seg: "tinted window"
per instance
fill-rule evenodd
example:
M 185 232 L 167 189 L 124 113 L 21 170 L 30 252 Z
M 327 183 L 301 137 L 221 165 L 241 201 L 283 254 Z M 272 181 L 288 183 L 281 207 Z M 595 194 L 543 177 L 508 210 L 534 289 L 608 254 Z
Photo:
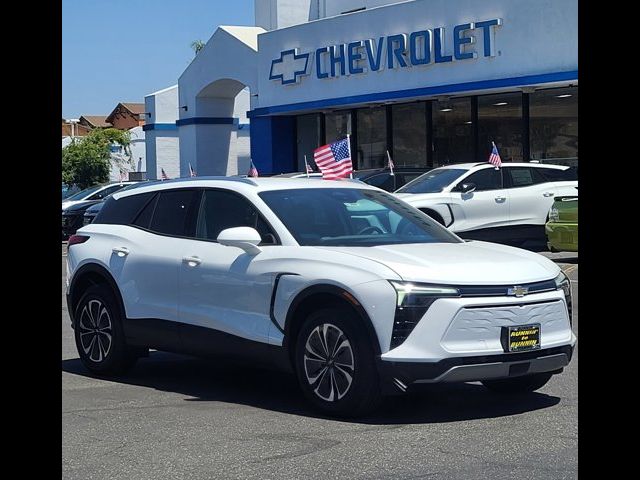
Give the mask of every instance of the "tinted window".
M 476 191 L 483 191 L 494 190 L 502 188 L 502 173 L 494 168 L 486 168 L 477 172 L 476 172 L 466 178 L 459 184 L 455 187 L 454 191 L 459 191 L 462 183 L 476 183 Z
M 387 191 L 391 191 L 395 190 L 394 185 L 397 181 L 397 175 L 392 176 L 388 173 L 384 173 L 375 175 L 365 179 L 363 181 L 368 184 L 382 189 Z
M 245 198 L 235 193 L 218 190 L 206 190 L 198 218 L 197 238 L 216 240 L 221 231 L 230 228 L 245 226 L 255 228 L 261 236 L 263 244 L 274 244 L 278 243 L 274 233 L 263 218 L 259 215 L 255 207 Z
M 132 195 L 121 198 L 117 200 L 113 197 L 106 199 L 94 223 L 109 224 L 120 224 L 124 225 L 131 224 L 141 210 L 149 201 L 154 196 L 154 192 L 150 192 L 137 195 Z
M 155 232 L 169 235 L 182 236 L 195 236 L 195 221 L 198 204 L 197 200 L 200 198 L 200 190 L 180 189 L 181 190 L 164 191 L 160 192 L 156 204 L 151 222 L 150 229 Z
M 547 181 L 555 182 L 558 181 L 578 181 L 577 171 L 577 167 L 570 167 L 564 170 L 547 168 L 543 168 L 535 169 L 538 171 L 544 176 Z
M 133 225 L 148 229 L 150 225 L 151 219 L 153 215 L 157 201 L 159 195 L 156 192 L 151 200 L 147 202 L 147 203 L 143 209 L 134 221 Z
M 92 187 L 82 190 L 79 192 L 67 198 L 66 200 L 69 201 L 81 200 L 86 198 L 90 196 L 90 195 L 98 190 L 103 187 L 102 185 L 99 185 Z
M 266 191 L 259 194 L 272 211 L 277 215 L 300 245 L 353 246 L 369 246 L 393 244 L 432 243 L 458 243 L 460 240 L 439 224 L 422 213 L 386 192 L 371 190 L 336 188 L 306 188 L 295 190 Z
M 461 169 L 452 169 L 434 169 L 418 177 L 401 188 L 397 190 L 397 193 L 435 193 L 440 192 L 468 170 Z

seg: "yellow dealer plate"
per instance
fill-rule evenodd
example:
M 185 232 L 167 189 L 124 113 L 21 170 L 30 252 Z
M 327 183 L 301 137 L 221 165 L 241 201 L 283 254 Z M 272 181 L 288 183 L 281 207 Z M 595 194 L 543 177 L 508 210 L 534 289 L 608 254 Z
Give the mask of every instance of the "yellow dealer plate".
M 540 347 L 540 324 L 530 324 L 530 325 L 514 327 L 508 327 L 508 350 L 511 352 L 515 352 L 539 349 Z

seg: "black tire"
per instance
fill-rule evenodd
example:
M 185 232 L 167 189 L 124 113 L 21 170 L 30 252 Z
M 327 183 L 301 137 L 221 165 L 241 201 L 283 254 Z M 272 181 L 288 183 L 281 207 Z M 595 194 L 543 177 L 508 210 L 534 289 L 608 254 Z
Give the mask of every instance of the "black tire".
M 296 341 L 294 356 L 294 363 L 299 383 L 306 397 L 316 408 L 329 415 L 343 417 L 352 417 L 365 415 L 375 410 L 381 403 L 381 396 L 373 346 L 360 321 L 353 312 L 346 308 L 326 308 L 310 314 L 302 326 Z M 325 337 L 330 347 L 333 342 L 336 348 L 328 362 L 323 362 L 314 358 L 307 348 L 308 340 L 311 349 L 317 347 L 319 351 L 323 345 L 317 343 L 327 324 Z M 348 386 L 348 376 L 343 372 L 351 373 L 351 382 Z M 325 374 L 317 373 L 325 367 Z
M 75 326 L 74 333 L 77 349 L 83 365 L 94 374 L 109 376 L 122 374 L 132 367 L 138 358 L 135 351 L 127 347 L 122 326 L 120 309 L 113 293 L 109 287 L 104 285 L 92 285 L 83 294 L 75 309 Z
M 504 379 L 488 380 L 482 381 L 483 385 L 490 390 L 499 393 L 509 394 L 522 393 L 528 393 L 537 390 L 545 385 L 550 379 L 552 377 L 552 373 L 538 373 L 512 378 Z

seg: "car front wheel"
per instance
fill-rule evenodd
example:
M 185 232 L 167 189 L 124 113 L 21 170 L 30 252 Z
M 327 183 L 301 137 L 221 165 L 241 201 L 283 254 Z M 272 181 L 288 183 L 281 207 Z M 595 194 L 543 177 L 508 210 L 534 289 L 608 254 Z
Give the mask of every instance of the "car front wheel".
M 381 400 L 378 378 L 374 360 L 374 352 L 368 337 L 362 330 L 360 320 L 349 309 L 335 308 L 326 308 L 313 313 L 304 322 L 297 339 L 295 353 L 295 366 L 299 382 L 305 395 L 315 407 L 328 414 L 339 416 L 360 416 L 369 413 L 378 407 Z

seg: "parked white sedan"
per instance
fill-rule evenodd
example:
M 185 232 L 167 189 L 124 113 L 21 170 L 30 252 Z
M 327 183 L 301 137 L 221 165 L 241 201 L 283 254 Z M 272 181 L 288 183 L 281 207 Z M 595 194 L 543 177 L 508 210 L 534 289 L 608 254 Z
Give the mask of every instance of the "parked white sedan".
M 482 240 L 523 242 L 545 237 L 544 227 L 555 196 L 575 195 L 578 184 L 576 167 L 531 163 L 507 163 L 498 168 L 486 162 L 449 165 L 431 170 L 396 191 L 396 195 L 406 202 L 419 209 L 462 237 Z

